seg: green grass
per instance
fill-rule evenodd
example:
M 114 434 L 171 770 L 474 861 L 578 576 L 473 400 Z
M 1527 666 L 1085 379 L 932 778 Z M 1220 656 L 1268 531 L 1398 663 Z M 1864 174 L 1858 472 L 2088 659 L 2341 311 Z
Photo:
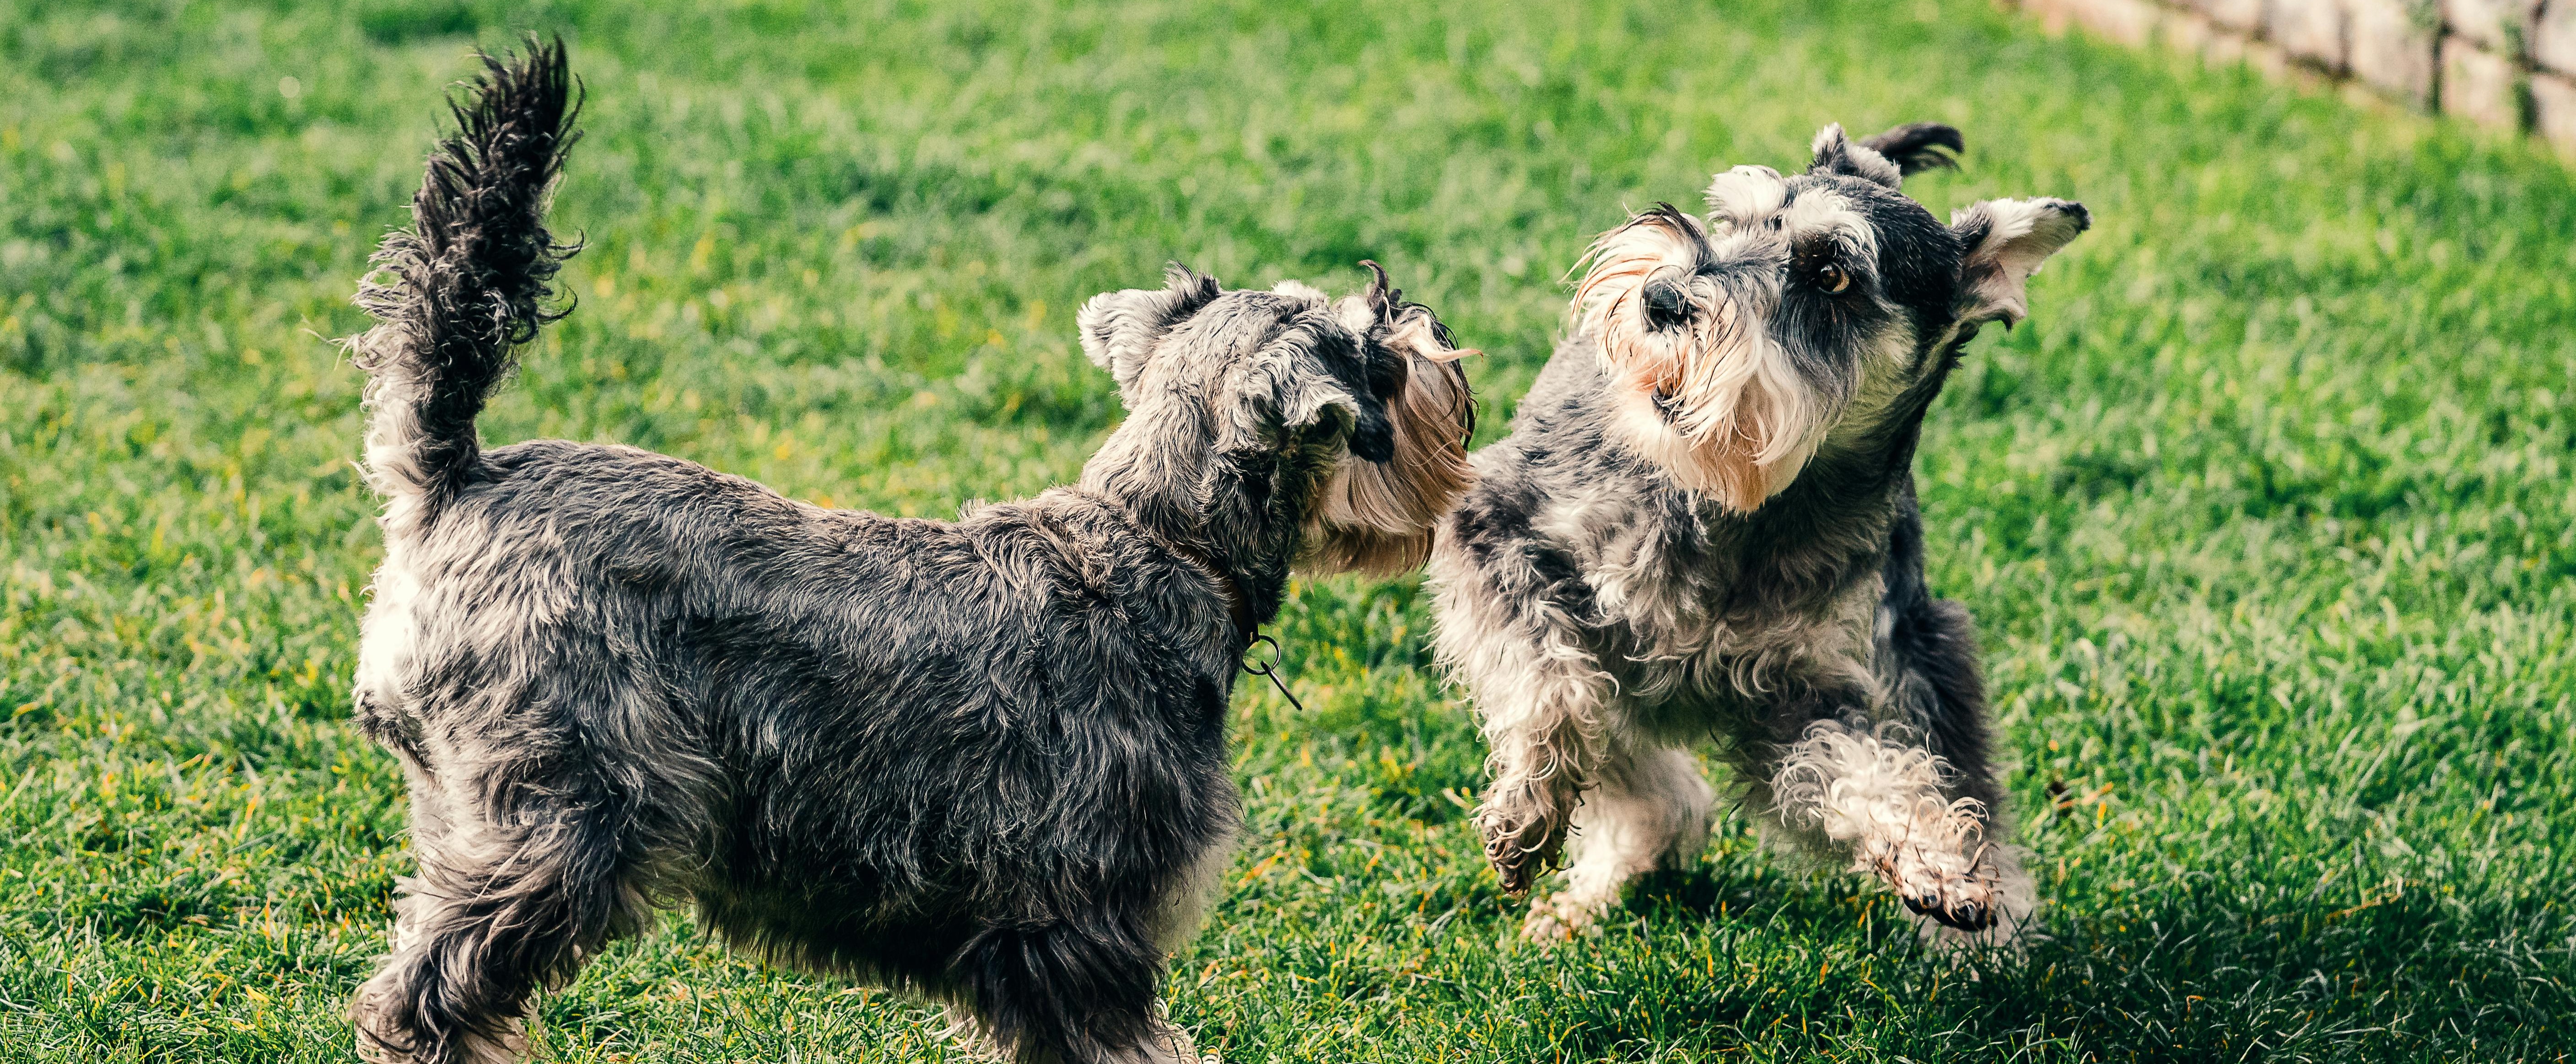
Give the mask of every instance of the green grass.
M 1347 289 L 1373 256 L 1476 346 L 1490 439 L 1548 351 L 1578 249 L 1631 205 L 1692 200 L 1714 167 L 1794 161 L 1817 126 L 1943 118 L 1968 131 L 1966 169 L 1913 187 L 1937 212 L 1991 194 L 2080 197 L 2099 224 L 2035 282 L 2031 323 L 1980 341 L 1933 415 L 1921 464 L 1935 584 L 1977 612 L 2022 830 L 2051 906 L 2025 959 L 1954 967 L 1913 949 L 1886 895 L 1773 863 L 1737 816 L 1697 868 L 1653 877 L 1605 935 L 1551 955 L 1504 941 L 1516 923 L 1464 819 L 1482 754 L 1466 715 L 1429 674 L 1416 583 L 1301 583 L 1280 626 L 1306 713 L 1247 682 L 1235 731 L 1250 823 L 1206 933 L 1173 967 L 1172 1012 L 1231 1061 L 2562 1060 L 2576 1043 L 2576 766 L 2576 180 L 2531 149 L 2150 54 L 2050 38 L 1981 2 L 1668 4 L 1506 11 L 1479 0 L 1041 8 L 1019 5 L 397 0 L 366 5 L 0 0 L 0 1060 L 305 1062 L 349 1057 L 341 1003 L 377 953 L 403 851 L 399 772 L 345 723 L 356 618 L 379 546 L 353 471 L 359 378 L 326 338 L 360 326 L 347 300 L 372 242 L 401 212 L 469 47 L 560 28 L 593 95 L 556 218 L 590 240 L 566 274 L 582 308 L 543 340 L 483 424 L 496 441 L 543 435 L 637 443 L 840 505 L 935 515 L 1066 479 L 1118 415 L 1111 386 L 1075 350 L 1070 308 L 1180 258 L 1242 286 L 1299 276 Z M 732 960 L 676 916 L 544 1001 L 545 1048 L 558 1061 L 955 1061 L 930 1014 L 875 992 Z

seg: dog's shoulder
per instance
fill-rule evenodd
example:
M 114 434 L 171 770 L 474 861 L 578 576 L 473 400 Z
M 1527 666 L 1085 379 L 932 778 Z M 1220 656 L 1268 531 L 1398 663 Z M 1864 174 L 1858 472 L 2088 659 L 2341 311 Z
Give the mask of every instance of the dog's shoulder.
M 1576 335 L 1561 342 L 1515 411 L 1512 433 L 1472 456 L 1479 476 L 1461 511 L 1524 533 L 1531 527 L 1552 525 L 1569 517 L 1569 506 L 1600 516 L 1608 510 L 1665 511 L 1678 494 L 1667 478 L 1609 433 L 1608 378 L 1589 335 Z

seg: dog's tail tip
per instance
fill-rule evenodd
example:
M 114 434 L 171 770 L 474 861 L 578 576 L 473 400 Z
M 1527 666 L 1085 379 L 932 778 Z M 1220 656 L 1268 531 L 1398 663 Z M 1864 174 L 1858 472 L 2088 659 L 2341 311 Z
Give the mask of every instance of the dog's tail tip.
M 545 227 L 545 208 L 567 152 L 579 136 L 573 127 L 583 98 L 562 40 L 528 36 L 518 53 L 480 53 L 484 68 L 449 105 L 456 127 L 432 152 L 413 204 L 413 226 L 388 234 L 371 262 L 380 272 L 361 283 L 356 302 L 376 319 L 375 327 L 348 342 L 358 366 L 371 376 L 365 399 L 372 410 L 366 449 L 370 479 L 387 496 L 436 496 L 451 490 L 480 457 L 473 424 L 487 397 L 509 370 L 514 350 L 568 311 L 555 305 L 554 276 L 577 245 L 558 242 Z

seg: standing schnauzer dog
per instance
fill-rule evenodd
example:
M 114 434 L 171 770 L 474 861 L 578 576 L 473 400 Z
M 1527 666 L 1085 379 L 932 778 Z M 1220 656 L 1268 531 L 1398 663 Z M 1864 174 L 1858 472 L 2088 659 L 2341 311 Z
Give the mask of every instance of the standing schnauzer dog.
M 532 43 L 524 59 L 487 62 L 415 198 L 415 229 L 390 235 L 375 260 L 390 276 L 360 292 L 377 325 L 351 343 L 369 379 L 366 460 L 386 543 L 356 671 L 356 720 L 406 768 L 417 874 L 402 881 L 391 955 L 351 1004 L 362 1048 L 376 1060 L 486 1064 L 518 1056 L 531 1000 L 663 905 L 692 900 L 707 927 L 767 958 L 891 985 L 949 1003 L 998 1050 L 1022 1062 L 1196 1061 L 1186 1038 L 1155 1011 L 1165 953 L 1184 943 L 1238 821 L 1225 751 L 1228 698 L 1249 637 L 1278 610 L 1291 567 L 1399 569 L 1424 557 L 1433 525 L 1466 484 L 1467 385 L 1441 324 L 1384 284 L 1336 301 L 1302 285 L 1237 292 L 1176 266 L 1166 288 L 1099 295 L 1078 314 L 1083 350 L 1113 375 L 1128 415 L 1072 485 L 942 522 L 821 509 L 684 461 L 631 448 L 543 440 L 483 451 L 474 420 L 519 347 L 554 317 L 550 281 L 566 253 L 543 224 L 576 109 L 561 47 Z
M 1915 912 L 1963 933 L 2009 925 L 2029 910 L 2029 883 L 2006 848 L 1969 616 L 1927 590 L 1912 464 L 1922 418 L 1966 344 L 1983 324 L 2025 316 L 2025 279 L 2090 224 L 2081 205 L 2056 199 L 1981 201 L 1943 225 L 1899 191 L 1904 173 L 1946 163 L 1957 131 L 1924 123 L 1854 144 L 1834 125 L 1817 136 L 1805 174 L 1744 165 L 1714 179 L 1705 221 L 1663 205 L 1602 236 L 1589 250 L 1569 333 L 1521 406 L 1512 435 L 1475 455 L 1476 486 L 1443 525 L 1431 563 L 1441 656 L 1471 694 L 1491 746 L 1492 784 L 1477 815 L 1489 858 L 1513 893 L 1528 889 L 1574 832 L 1563 892 L 1534 900 L 1523 934 L 1538 941 L 1566 936 L 1597 919 L 1632 877 L 1703 847 L 1714 794 L 1683 747 L 1711 734 L 1781 843 L 1880 876 Z

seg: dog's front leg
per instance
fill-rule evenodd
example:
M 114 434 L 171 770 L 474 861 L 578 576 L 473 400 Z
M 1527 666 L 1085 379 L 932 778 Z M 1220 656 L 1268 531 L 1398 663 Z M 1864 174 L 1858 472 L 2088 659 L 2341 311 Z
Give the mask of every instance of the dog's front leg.
M 1523 938 L 1541 943 L 1569 939 L 1594 925 L 1617 902 L 1630 880 L 1659 866 L 1686 861 L 1705 848 L 1715 791 L 1701 774 L 1696 760 L 1685 750 L 1658 746 L 1614 734 L 1606 739 L 1594 789 L 1584 794 L 1572 816 L 1571 856 L 1561 892 L 1534 900 L 1522 930 Z
M 1896 724 L 1862 727 L 1846 720 L 1813 721 L 1798 740 L 1785 746 L 1769 781 L 1777 813 L 1794 838 L 1814 848 L 1848 857 L 1854 871 L 1877 875 L 1915 913 L 1962 932 L 1982 932 L 2018 914 L 2009 894 L 2020 878 L 2012 856 L 1988 836 L 1988 810 L 1975 798 L 1955 795 L 1956 775 L 1949 763 L 1926 747 L 1920 733 Z
M 1525 892 L 1559 857 L 1571 816 L 1594 774 L 1604 683 L 1584 659 L 1531 653 L 1506 673 L 1484 672 L 1476 685 L 1476 700 L 1491 753 L 1487 765 L 1494 776 L 1476 816 L 1487 855 L 1509 893 Z

